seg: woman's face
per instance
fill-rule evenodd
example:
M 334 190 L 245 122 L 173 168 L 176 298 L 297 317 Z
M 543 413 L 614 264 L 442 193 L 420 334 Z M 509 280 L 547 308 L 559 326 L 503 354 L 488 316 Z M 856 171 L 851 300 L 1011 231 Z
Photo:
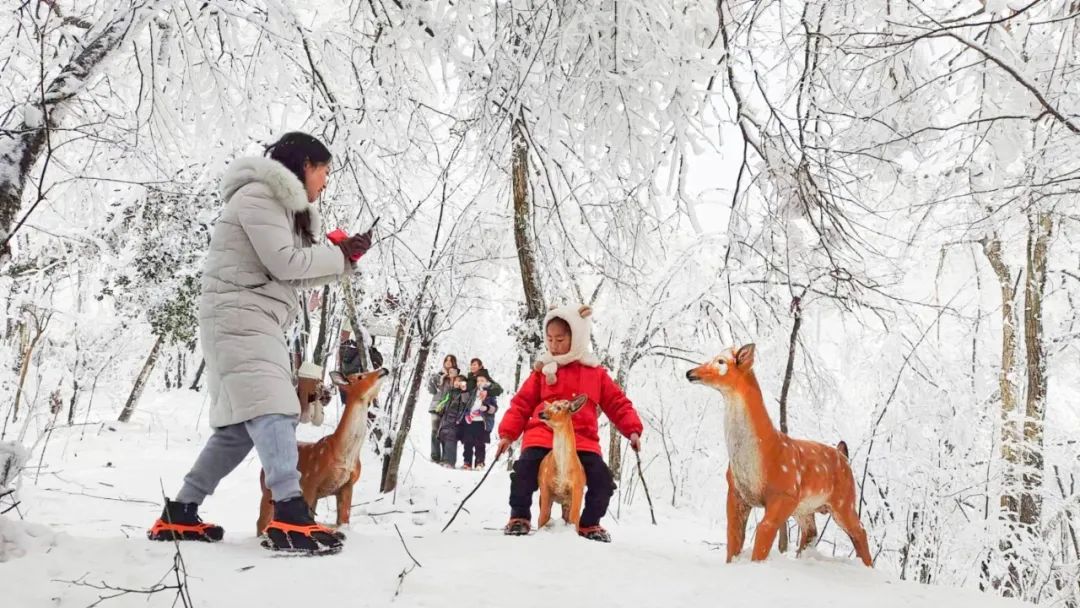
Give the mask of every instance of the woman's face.
M 315 202 L 326 185 L 330 168 L 330 163 L 314 164 L 306 161 L 304 165 L 305 181 L 305 187 L 309 203 Z
M 470 364 L 470 369 L 473 374 L 474 372 L 474 374 L 478 372 L 482 369 L 482 365 L 478 362 L 473 360 Z
M 445 371 L 448 371 L 456 366 L 456 362 L 450 355 L 444 358 L 443 366 Z

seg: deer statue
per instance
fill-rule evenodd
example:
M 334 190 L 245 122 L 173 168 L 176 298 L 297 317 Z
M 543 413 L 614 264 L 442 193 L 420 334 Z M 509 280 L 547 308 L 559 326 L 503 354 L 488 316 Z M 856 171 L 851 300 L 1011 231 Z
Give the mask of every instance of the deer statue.
M 778 431 L 773 425 L 766 410 L 758 383 L 752 369 L 755 347 L 749 344 L 737 349 L 728 349 L 713 359 L 687 372 L 687 379 L 692 383 L 700 383 L 718 390 L 726 400 L 725 435 L 729 458 L 727 473 L 727 563 L 742 551 L 749 512 L 754 507 L 764 507 L 765 513 L 756 530 L 751 560 L 760 562 L 768 556 L 779 528 L 794 516 L 800 528 L 799 554 L 817 538 L 815 513 L 831 513 L 838 524 L 850 538 L 858 556 L 866 566 L 871 567 L 872 561 L 865 532 L 856 513 L 855 482 L 848 461 L 847 446 L 842 440 L 836 448 L 812 441 L 794 439 Z
M 586 480 L 584 468 L 577 454 L 572 416 L 584 406 L 588 399 L 587 395 L 581 394 L 572 401 L 558 400 L 547 402 L 538 416 L 553 432 L 552 450 L 542 459 L 539 471 L 540 511 L 537 528 L 541 528 L 550 521 L 552 505 L 556 502 L 560 504 L 564 521 L 578 527 L 582 509 L 584 489 Z
M 374 371 L 346 376 L 339 371 L 331 372 L 330 377 L 334 384 L 342 388 L 346 401 L 344 411 L 335 431 L 314 443 L 299 442 L 298 447 L 299 456 L 298 467 L 301 474 L 300 484 L 304 500 L 313 511 L 319 498 L 336 495 L 337 509 L 337 526 L 349 524 L 353 486 L 359 478 L 361 470 L 360 453 L 367 431 L 367 414 L 369 405 L 377 397 L 382 381 L 389 373 L 384 367 Z M 271 519 L 273 508 L 270 492 L 266 485 L 264 472 L 259 472 L 262 495 L 256 533 L 261 534 Z

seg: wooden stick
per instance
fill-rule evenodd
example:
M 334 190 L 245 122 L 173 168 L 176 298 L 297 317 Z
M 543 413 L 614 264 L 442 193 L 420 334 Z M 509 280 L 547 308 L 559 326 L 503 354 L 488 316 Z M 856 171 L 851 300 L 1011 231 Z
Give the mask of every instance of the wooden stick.
M 481 486 L 487 478 L 490 473 L 495 467 L 502 455 L 501 451 L 496 456 L 490 467 L 488 467 L 480 481 L 474 488 L 463 500 L 459 505 L 450 519 L 441 531 L 441 533 L 446 531 L 450 526 L 463 508 L 465 504 Z
M 649 507 L 652 524 L 657 526 L 653 505 L 649 491 L 643 475 L 643 473 L 640 456 L 639 452 L 635 451 L 636 461 L 636 466 L 639 477 L 645 492 Z
M 407 554 L 417 567 L 423 567 L 420 563 L 412 554 L 408 547 L 398 526 L 394 524 L 395 531 L 396 531 Z

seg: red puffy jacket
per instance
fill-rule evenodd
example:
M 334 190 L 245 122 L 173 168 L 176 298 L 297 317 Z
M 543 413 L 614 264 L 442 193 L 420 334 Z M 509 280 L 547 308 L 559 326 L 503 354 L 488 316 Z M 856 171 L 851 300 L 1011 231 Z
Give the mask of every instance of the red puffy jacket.
M 626 436 L 642 432 L 643 426 L 631 402 L 611 378 L 604 367 L 590 367 L 574 362 L 558 368 L 555 385 L 548 385 L 542 372 L 535 371 L 529 376 L 512 400 L 509 408 L 499 426 L 499 437 L 515 440 L 524 432 L 522 448 L 537 447 L 552 448 L 553 431 L 537 417 L 545 401 L 561 399 L 570 400 L 581 394 L 586 394 L 589 400 L 573 417 L 577 450 L 601 454 L 598 432 L 598 405 L 621 433 Z

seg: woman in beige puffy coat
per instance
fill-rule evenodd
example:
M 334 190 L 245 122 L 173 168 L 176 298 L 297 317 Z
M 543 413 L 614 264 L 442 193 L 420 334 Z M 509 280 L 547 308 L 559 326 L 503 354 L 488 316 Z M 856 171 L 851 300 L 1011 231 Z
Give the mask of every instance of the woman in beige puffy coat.
M 332 155 L 318 139 L 302 133 L 289 133 L 267 149 L 267 157 L 239 158 L 228 168 L 220 186 L 224 207 L 213 232 L 203 272 L 199 317 L 201 345 L 206 359 L 212 435 L 195 462 L 175 500 L 169 500 L 149 535 L 152 540 L 221 540 L 223 528 L 200 520 L 197 507 L 254 447 L 258 453 L 274 502 L 274 518 L 264 532 L 266 548 L 317 553 L 335 552 L 341 548 L 341 537 L 315 523 L 300 493 L 295 431 L 300 409 L 292 374 L 285 335 L 295 322 L 301 306 L 296 289 L 324 285 L 350 273 L 355 259 L 371 246 L 371 232 L 353 236 L 337 246 L 324 240 L 319 212 L 314 203 L 325 186 Z

